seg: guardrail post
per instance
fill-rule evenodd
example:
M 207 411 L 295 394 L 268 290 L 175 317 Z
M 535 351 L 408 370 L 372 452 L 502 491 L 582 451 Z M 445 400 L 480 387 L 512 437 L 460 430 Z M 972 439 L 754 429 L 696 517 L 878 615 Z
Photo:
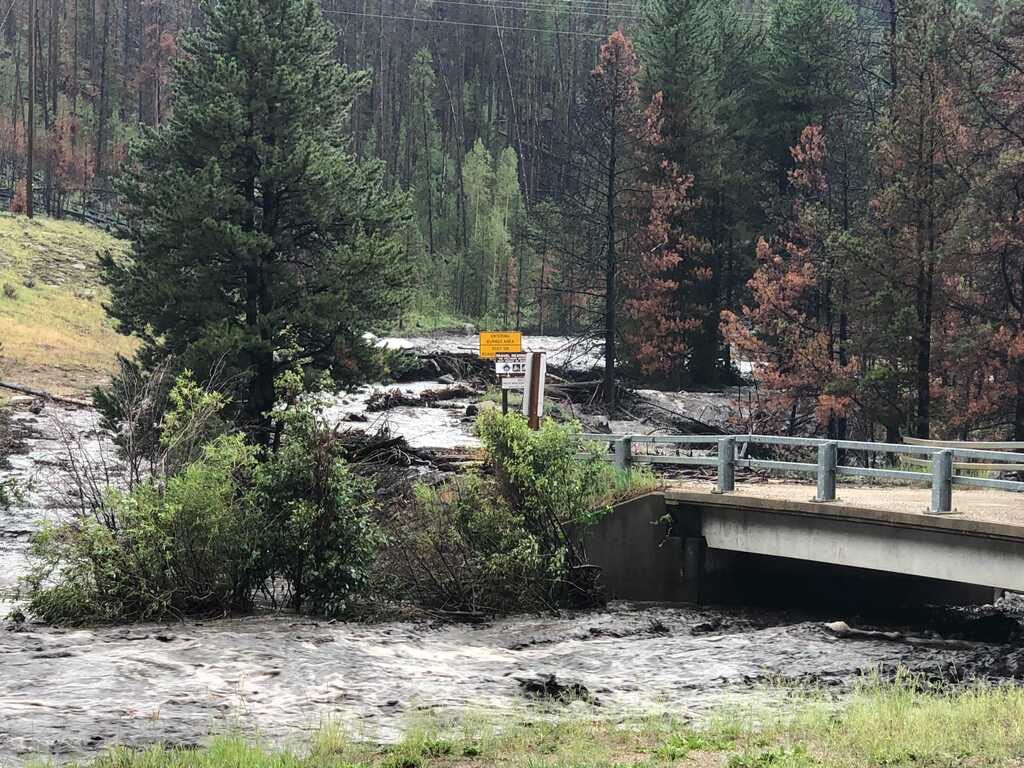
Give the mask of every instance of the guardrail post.
M 932 463 L 931 507 L 928 511 L 932 514 L 939 514 L 950 513 L 952 509 L 951 497 L 952 491 L 953 455 L 952 450 L 940 450 L 933 454 Z
M 726 437 L 718 440 L 718 473 L 716 493 L 724 493 L 733 491 L 735 487 L 735 441 L 733 437 Z
M 624 472 L 629 471 L 631 462 L 631 439 L 628 437 L 624 437 L 614 442 L 614 464 L 617 469 Z
M 818 445 L 817 492 L 814 501 L 819 502 L 830 502 L 836 499 L 836 471 L 838 450 L 836 442 L 827 442 Z

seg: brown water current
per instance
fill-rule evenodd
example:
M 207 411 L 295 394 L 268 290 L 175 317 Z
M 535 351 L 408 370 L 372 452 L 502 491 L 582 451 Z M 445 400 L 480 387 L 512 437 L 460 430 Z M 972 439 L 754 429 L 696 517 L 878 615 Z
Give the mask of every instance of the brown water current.
M 272 738 L 331 719 L 352 725 L 371 738 L 392 739 L 415 710 L 499 712 L 522 705 L 516 675 L 547 672 L 585 684 L 608 714 L 661 710 L 693 716 L 724 700 L 758 692 L 756 682 L 775 678 L 843 682 L 866 669 L 939 656 L 941 651 L 905 648 L 898 643 L 837 641 L 814 623 L 800 622 L 769 625 L 716 611 L 680 608 L 615 606 L 609 612 L 552 618 L 516 617 L 482 627 L 306 623 L 282 617 L 80 630 L 37 629 L 0 633 L 0 762 L 37 753 L 66 757 L 116 743 L 140 745 L 156 741 L 187 744 L 237 724 Z M 721 627 L 711 632 L 693 631 L 710 620 Z
M 215 732 L 239 728 L 274 740 L 332 721 L 342 722 L 368 738 L 391 740 L 423 709 L 453 716 L 463 712 L 498 714 L 538 706 L 523 698 L 516 677 L 551 673 L 587 687 L 599 704 L 575 703 L 615 717 L 651 711 L 669 711 L 681 717 L 696 717 L 727 700 L 784 695 L 764 684 L 775 679 L 809 681 L 842 690 L 864 672 L 901 665 L 932 671 L 968 664 L 981 653 L 1005 657 L 1004 647 L 973 642 L 959 647 L 881 639 L 839 640 L 824 629 L 820 620 L 839 617 L 755 610 L 614 604 L 602 612 L 513 617 L 478 626 L 402 623 L 369 624 L 320 622 L 279 615 L 187 623 L 65 630 L 28 624 L 0 630 L 0 765 L 18 764 L 38 754 L 61 760 L 92 754 L 114 744 L 140 746 L 156 742 L 195 744 Z M 54 426 L 56 416 L 78 439 L 73 449 L 100 461 L 111 453 L 90 412 L 47 409 L 41 415 L 18 414 L 28 435 L 29 453 L 13 457 L 8 473 L 36 483 L 22 508 L 0 514 L 0 613 L 16 605 L 15 586 L 24 569 L 27 538 L 43 516 L 68 514 L 53 498 L 66 470 L 65 445 Z

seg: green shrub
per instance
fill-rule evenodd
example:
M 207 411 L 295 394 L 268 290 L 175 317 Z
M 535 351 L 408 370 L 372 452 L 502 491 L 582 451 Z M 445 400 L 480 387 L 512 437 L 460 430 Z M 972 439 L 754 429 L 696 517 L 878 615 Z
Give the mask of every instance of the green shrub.
M 18 442 L 13 433 L 9 416 L 5 410 L 0 409 L 0 468 L 9 468 L 8 457 L 18 450 Z M 0 480 L 0 510 L 8 509 L 21 501 L 24 488 L 12 479 Z M 2 345 L 0 345 L 0 351 L 2 351 Z
M 673 733 L 665 741 L 654 750 L 655 755 L 664 760 L 674 761 L 686 758 L 692 751 L 722 751 L 732 748 L 734 742 L 730 739 L 726 738 L 709 736 L 697 733 Z
M 4 480 L 0 482 L 0 510 L 8 509 L 19 501 L 20 497 L 20 490 L 18 485 L 12 480 Z
M 111 432 L 120 457 L 125 464 L 129 488 L 149 477 L 173 475 L 198 457 L 203 446 L 216 437 L 229 432 L 229 426 L 222 416 L 229 399 L 218 390 L 213 379 L 201 385 L 188 369 L 176 375 L 176 363 L 172 358 L 147 368 L 125 357 L 118 357 L 119 370 L 107 388 L 94 388 L 93 400 L 102 418 L 102 426 Z
M 253 552 L 258 551 L 260 532 L 244 493 L 257 463 L 256 452 L 238 436 L 223 436 L 206 446 L 200 457 L 179 474 L 161 483 L 152 481 L 140 484 L 131 491 L 107 490 L 102 505 L 90 515 L 82 515 L 62 523 L 46 525 L 32 540 L 33 567 L 27 580 L 30 612 L 44 621 L 70 623 L 116 619 L 143 620 L 172 615 L 215 613 L 249 608 L 256 585 L 252 581 Z
M 727 768 L 812 768 L 819 763 L 801 746 L 797 746 L 792 749 L 787 749 L 779 747 L 763 751 L 756 754 L 746 753 L 731 756 L 727 763 Z
M 454 611 L 493 612 L 519 607 L 537 607 L 544 604 L 547 583 L 544 560 L 537 541 L 525 529 L 522 516 L 513 511 L 495 491 L 493 483 L 474 473 L 433 488 L 420 486 L 410 507 L 395 518 L 389 537 L 390 545 L 382 557 L 382 565 L 394 598 L 411 600 L 420 605 Z
M 575 535 L 581 527 L 598 520 L 614 497 L 632 487 L 630 478 L 614 470 L 597 454 L 586 455 L 578 426 L 546 421 L 539 431 L 531 431 L 522 417 L 485 411 L 477 422 L 493 477 L 473 473 L 432 488 L 420 487 L 411 506 L 390 522 L 390 546 L 381 563 L 384 582 L 394 596 L 448 611 L 499 612 L 569 605 L 586 605 L 601 601 L 596 575 Z M 647 482 L 647 477 L 637 474 L 638 481 Z
M 564 540 L 564 525 L 592 522 L 608 510 L 608 492 L 614 485 L 614 472 L 597 453 L 584 451 L 579 423 L 559 423 L 546 419 L 538 431 L 531 430 L 526 420 L 516 414 L 504 415 L 495 410 L 486 410 L 477 418 L 477 427 L 503 494 L 511 506 L 522 511 L 529 529 L 549 542 Z
M 264 519 L 265 541 L 264 580 L 282 577 L 287 585 L 289 601 L 293 608 L 332 614 L 345 610 L 349 599 L 366 588 L 382 535 L 372 519 L 374 496 L 372 483 L 352 473 L 341 455 L 342 445 L 336 432 L 320 422 L 312 408 L 299 408 L 282 414 L 284 432 L 281 446 L 257 467 L 254 484 L 254 500 Z
M 278 413 L 282 430 L 276 452 L 249 445 L 241 434 L 217 434 L 227 428 L 216 416 L 223 404 L 222 396 L 199 387 L 184 374 L 167 397 L 171 405 L 162 422 L 157 470 L 122 490 L 108 488 L 71 520 L 44 526 L 31 543 L 32 568 L 25 582 L 30 612 L 47 622 L 78 623 L 112 620 L 146 620 L 169 616 L 218 614 L 250 609 L 261 596 L 274 605 L 282 595 L 290 607 L 322 613 L 338 613 L 366 586 L 381 537 L 371 518 L 373 486 L 352 474 L 342 458 L 338 435 L 320 422 L 314 407 L 298 405 Z

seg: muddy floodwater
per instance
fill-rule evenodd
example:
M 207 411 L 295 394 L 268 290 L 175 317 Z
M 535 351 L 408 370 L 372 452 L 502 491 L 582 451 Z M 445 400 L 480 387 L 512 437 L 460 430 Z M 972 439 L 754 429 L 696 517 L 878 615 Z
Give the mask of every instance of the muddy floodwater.
M 611 715 L 668 710 L 680 716 L 697 716 L 711 706 L 736 697 L 767 695 L 758 683 L 779 678 L 842 684 L 866 669 L 938 660 L 950 652 L 886 642 L 855 642 L 833 639 L 816 623 L 771 616 L 693 609 L 618 605 L 607 612 L 551 618 L 518 617 L 477 628 L 462 626 L 432 627 L 407 624 L 358 625 L 297 622 L 284 617 L 65 631 L 46 629 L 0 633 L 0 762 L 41 753 L 61 757 L 93 751 L 111 744 L 196 743 L 210 733 L 237 727 L 274 739 L 328 720 L 343 722 L 368 738 L 390 739 L 419 711 L 495 713 L 524 706 L 516 677 L 545 672 L 582 683 L 598 697 L 602 712 Z
M 1009 647 L 975 642 L 948 644 L 881 638 L 837 639 L 821 621 L 850 617 L 761 611 L 616 604 L 601 612 L 510 618 L 479 626 L 408 623 L 359 624 L 316 622 L 281 615 L 178 624 L 72 629 L 10 624 L 0 631 L 0 765 L 18 764 L 41 754 L 59 761 L 93 754 L 111 745 L 196 744 L 212 733 L 238 729 L 270 739 L 293 737 L 326 721 L 341 722 L 365 738 L 389 740 L 425 710 L 447 715 L 495 713 L 541 706 L 524 698 L 517 679 L 545 673 L 586 686 L 598 704 L 572 703 L 614 717 L 660 710 L 695 718 L 723 702 L 785 695 L 768 684 L 776 680 L 806 681 L 843 691 L 862 673 L 904 665 L 932 672 L 1009 656 Z M 27 540 L 42 518 L 68 515 L 69 496 L 60 493 L 69 449 L 95 462 L 113 461 L 113 454 L 91 411 L 46 407 L 41 414 L 17 413 L 28 452 L 13 457 L 5 473 L 33 484 L 22 508 L 0 513 L 0 614 L 16 605 L 15 587 L 26 566 Z M 462 425 L 455 413 L 446 428 L 455 433 Z

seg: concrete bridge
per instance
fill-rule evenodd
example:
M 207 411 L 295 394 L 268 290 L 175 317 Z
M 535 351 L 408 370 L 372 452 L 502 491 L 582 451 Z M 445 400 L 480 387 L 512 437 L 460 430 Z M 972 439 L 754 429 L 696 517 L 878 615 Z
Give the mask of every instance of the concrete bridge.
M 781 605 L 785 594 L 836 598 L 838 592 L 867 589 L 881 597 L 936 602 L 990 602 L 998 590 L 1024 591 L 1024 525 L 960 517 L 937 516 L 836 503 L 759 497 L 755 491 L 742 495 L 723 495 L 690 487 L 652 493 L 620 505 L 584 536 L 588 557 L 602 568 L 602 578 L 611 598 L 677 602 L 763 602 L 767 592 L 776 592 Z M 809 497 L 807 486 L 793 486 Z
M 997 591 L 1024 591 L 1024 494 L 1024 483 L 995 476 L 998 470 L 1017 471 L 1020 454 L 963 447 L 890 445 L 851 443 L 852 450 L 916 454 L 918 463 L 928 462 L 925 472 L 872 466 L 849 466 L 836 462 L 843 444 L 805 439 L 750 436 L 695 436 L 647 438 L 613 436 L 609 456 L 621 466 L 639 462 L 707 466 L 718 470 L 715 483 L 684 482 L 620 505 L 584 537 L 588 555 L 598 566 L 611 597 L 621 599 L 696 602 L 756 601 L 762 592 L 832 596 L 849 589 L 851 596 L 865 587 L 879 597 L 935 602 L 990 602 Z M 736 449 L 742 440 L 754 445 L 790 445 L 816 449 L 817 463 L 741 458 Z M 735 466 L 816 474 L 816 485 L 781 483 L 736 484 Z M 669 455 L 663 450 L 636 455 L 635 444 L 657 446 L 717 444 L 718 455 Z M 836 478 L 856 474 L 900 482 L 902 486 L 847 486 L 837 495 Z M 953 504 L 952 487 L 965 485 Z M 930 487 L 919 489 L 904 486 L 915 481 Z

